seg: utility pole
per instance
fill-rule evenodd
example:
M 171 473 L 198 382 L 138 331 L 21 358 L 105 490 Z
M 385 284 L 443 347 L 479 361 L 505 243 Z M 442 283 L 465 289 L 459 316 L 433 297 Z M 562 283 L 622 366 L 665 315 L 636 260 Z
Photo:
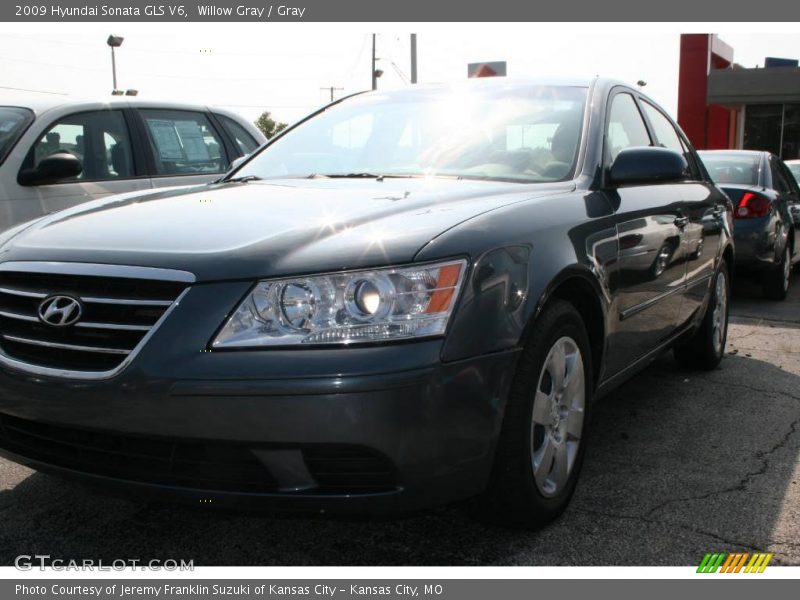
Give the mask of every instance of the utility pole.
M 417 34 L 413 32 L 410 36 L 410 49 L 411 57 L 410 55 L 411 65 L 411 84 L 417 84 Z
M 330 102 L 334 102 L 334 95 L 335 91 L 342 91 L 345 89 L 340 87 L 328 86 L 330 87 L 322 87 L 319 89 L 324 90 L 329 90 L 330 92 Z
M 376 34 L 372 33 L 372 46 L 371 69 L 371 76 L 372 86 L 371 88 L 373 91 L 377 89 L 377 81 L 376 58 Z

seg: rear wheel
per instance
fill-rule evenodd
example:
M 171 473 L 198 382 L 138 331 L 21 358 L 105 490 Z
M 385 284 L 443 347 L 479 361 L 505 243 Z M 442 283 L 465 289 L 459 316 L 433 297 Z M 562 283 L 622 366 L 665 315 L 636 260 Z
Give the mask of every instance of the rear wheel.
M 768 272 L 765 276 L 763 287 L 765 295 L 768 299 L 782 301 L 787 297 L 791 273 L 791 255 L 788 242 L 782 254 L 781 262 Z
M 684 367 L 697 369 L 712 370 L 718 366 L 723 356 L 727 337 L 730 292 L 727 265 L 724 259 L 720 265 L 712 284 L 712 290 L 703 320 L 697 332 L 690 338 L 676 345 L 673 350 L 676 360 Z
M 592 391 L 592 368 L 588 337 L 582 318 L 572 305 L 563 301 L 556 301 L 546 307 L 536 323 L 520 358 L 505 413 L 489 488 L 477 502 L 480 516 L 495 524 L 532 529 L 541 527 L 557 517 L 566 507 L 575 489 L 585 447 L 585 434 Z

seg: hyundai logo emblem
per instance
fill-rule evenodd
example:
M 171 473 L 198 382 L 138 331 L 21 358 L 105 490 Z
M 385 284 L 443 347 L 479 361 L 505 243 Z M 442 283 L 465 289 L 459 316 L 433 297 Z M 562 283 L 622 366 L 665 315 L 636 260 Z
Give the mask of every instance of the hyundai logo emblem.
M 82 307 L 79 301 L 71 296 L 59 295 L 53 295 L 44 299 L 40 304 L 38 308 L 38 314 L 39 318 L 42 322 L 52 326 L 59 327 L 69 326 L 75 323 L 80 319 L 82 312 Z

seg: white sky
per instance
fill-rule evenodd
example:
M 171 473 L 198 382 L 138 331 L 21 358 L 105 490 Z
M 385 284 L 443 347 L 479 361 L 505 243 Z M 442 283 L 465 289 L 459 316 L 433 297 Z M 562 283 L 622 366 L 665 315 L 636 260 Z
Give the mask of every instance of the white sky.
M 216 24 L 70 23 L 14 24 L 0 23 L 0 102 L 19 101 L 35 93 L 2 89 L 9 87 L 54 92 L 93 98 L 109 95 L 111 87 L 110 51 L 104 42 L 110 32 L 126 38 L 117 55 L 118 87 L 138 89 L 142 97 L 194 102 L 225 106 L 252 120 L 266 109 L 285 122 L 295 120 L 327 101 L 331 92 L 319 88 L 334 85 L 337 96 L 369 88 L 370 33 L 378 32 L 378 65 L 385 73 L 378 83 L 381 88 L 403 86 L 410 73 L 408 37 L 413 30 L 418 33 L 419 75 L 420 82 L 455 81 L 465 78 L 467 62 L 507 60 L 509 76 L 608 76 L 634 83 L 641 78 L 647 82 L 646 91 L 674 115 L 677 101 L 679 31 L 713 31 L 734 48 L 736 61 L 748 67 L 763 65 L 764 56 L 800 58 L 800 37 L 795 24 L 559 24 L 537 23 L 509 24 L 336 24 L 220 23 Z

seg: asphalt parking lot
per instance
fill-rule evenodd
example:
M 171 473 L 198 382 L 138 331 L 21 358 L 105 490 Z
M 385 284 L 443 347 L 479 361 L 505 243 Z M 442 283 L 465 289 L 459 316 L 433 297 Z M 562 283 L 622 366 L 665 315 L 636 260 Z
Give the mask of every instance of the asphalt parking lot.
M 0 564 L 12 564 L 18 554 L 46 554 L 65 559 L 171 558 L 192 560 L 198 565 L 693 565 L 709 550 L 775 552 L 773 563 L 800 565 L 800 285 L 796 282 L 786 303 L 767 302 L 747 286 L 736 291 L 726 356 L 719 371 L 699 374 L 680 370 L 668 355 L 598 405 L 590 447 L 579 488 L 570 507 L 558 521 L 541 532 L 519 532 L 485 527 L 471 520 L 464 506 L 447 507 L 408 517 L 379 521 L 236 514 L 130 501 L 29 470 L 0 459 Z

